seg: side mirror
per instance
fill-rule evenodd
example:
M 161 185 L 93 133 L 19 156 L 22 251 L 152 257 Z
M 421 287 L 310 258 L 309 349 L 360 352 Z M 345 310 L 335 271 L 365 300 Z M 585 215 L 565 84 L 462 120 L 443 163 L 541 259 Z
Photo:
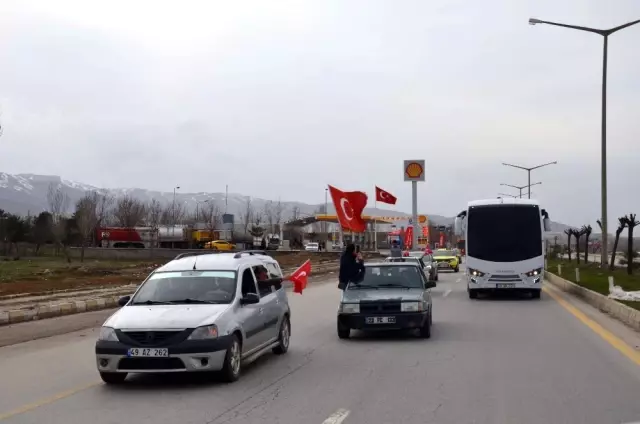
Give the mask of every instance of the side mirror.
M 454 223 L 454 231 L 456 235 L 461 236 L 462 234 L 462 218 L 460 217 L 456 217 Z
M 427 282 L 425 288 L 428 289 L 435 288 L 437 285 L 436 281 L 430 280 L 428 281 Z
M 256 304 L 260 302 L 260 300 L 259 296 L 255 293 L 248 293 L 244 296 L 240 300 L 241 305 Z
M 543 220 L 543 223 L 544 231 L 548 232 L 551 231 L 551 223 L 549 218 L 547 217 L 546 216 Z
M 131 298 L 131 296 L 126 296 L 119 298 L 117 304 L 121 307 L 125 306 L 130 300 Z

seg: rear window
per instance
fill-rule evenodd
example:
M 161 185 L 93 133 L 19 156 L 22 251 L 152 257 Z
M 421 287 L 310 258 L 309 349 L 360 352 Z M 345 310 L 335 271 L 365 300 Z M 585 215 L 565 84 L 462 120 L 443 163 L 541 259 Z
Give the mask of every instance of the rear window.
M 442 251 L 437 251 L 433 252 L 433 256 L 435 257 L 444 256 L 455 256 L 455 254 L 453 251 L 449 250 L 446 250 Z
M 424 278 L 422 273 L 419 268 L 414 265 L 409 265 L 405 266 L 399 265 L 394 265 L 390 266 L 371 266 L 365 267 L 365 272 L 363 280 L 358 283 L 350 283 L 348 289 L 352 290 L 373 288 L 377 289 L 398 288 L 424 288 Z
M 232 302 L 235 296 L 236 288 L 236 273 L 232 271 L 199 271 L 168 272 L 153 273 L 143 284 L 132 300 L 132 304 L 157 303 L 212 303 L 227 304 Z

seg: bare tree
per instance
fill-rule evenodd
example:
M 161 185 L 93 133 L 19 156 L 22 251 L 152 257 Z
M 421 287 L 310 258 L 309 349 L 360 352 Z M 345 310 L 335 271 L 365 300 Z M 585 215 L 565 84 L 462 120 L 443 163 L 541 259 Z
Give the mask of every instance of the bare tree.
M 75 217 L 76 223 L 81 239 L 81 256 L 80 261 L 84 263 L 85 251 L 87 241 L 91 236 L 97 226 L 98 220 L 97 212 L 99 200 L 99 195 L 95 192 L 89 192 L 76 203 Z
M 52 234 L 58 251 L 61 247 L 67 259 L 70 263 L 70 257 L 63 245 L 63 241 L 66 231 L 66 221 L 65 216 L 69 208 L 70 200 L 69 196 L 65 193 L 60 185 L 49 184 L 47 198 L 48 207 L 52 217 Z
M 114 218 L 119 226 L 130 228 L 143 224 L 146 214 L 146 205 L 139 200 L 128 195 L 117 199 L 114 211 Z
M 222 211 L 219 206 L 212 201 L 208 201 L 202 208 L 200 213 L 202 222 L 204 222 L 211 242 L 214 238 L 214 233 L 218 228 L 221 221 L 222 215 Z
M 298 206 L 293 206 L 292 209 L 292 215 L 291 219 L 293 220 L 297 220 L 300 216 L 300 207 Z
M 247 235 L 249 225 L 252 223 L 254 216 L 254 211 L 251 197 L 247 197 L 242 211 L 240 213 L 240 218 L 243 228 L 243 235 Z
M 174 204 L 168 204 L 163 211 L 161 217 L 161 224 L 170 226 L 172 225 L 181 223 L 185 217 L 186 211 L 183 204 L 179 203 Z
M 266 223 L 268 227 L 268 231 L 272 234 L 274 233 L 275 219 L 275 213 L 274 206 L 272 201 L 267 201 L 264 206 L 263 211 L 262 213 L 265 219 Z
M 583 226 L 581 231 L 582 231 L 585 236 L 585 254 L 584 259 L 585 263 L 588 263 L 588 258 L 589 250 L 588 252 L 589 242 L 589 238 L 591 234 L 593 229 L 592 229 L 591 225 L 586 225 L 588 226 Z
M 633 241 L 633 231 L 636 226 L 640 225 L 640 221 L 636 221 L 636 214 L 629 214 L 626 218 L 626 222 L 628 230 L 628 237 L 627 260 L 627 274 L 632 276 L 634 258 L 636 255 L 634 250 Z
M 569 229 L 564 230 L 564 232 L 567 236 L 567 243 L 568 241 L 567 248 L 567 252 L 569 261 L 573 260 L 572 259 L 571 254 L 571 241 L 573 234 L 573 229 L 571 228 L 567 228 Z
M 575 229 L 573 230 L 573 234 L 576 239 L 576 255 L 577 263 L 579 266 L 581 260 L 580 255 L 580 239 L 584 233 L 584 228 L 580 228 L 582 229 Z
M 613 271 L 615 267 L 615 263 L 616 253 L 619 242 L 620 236 L 621 234 L 627 226 L 627 217 L 618 217 L 619 224 L 616 230 L 615 236 L 614 243 L 611 255 L 611 261 L 609 267 L 610 270 Z M 607 235 L 602 235 L 605 236 Z
M 278 234 L 281 230 L 282 218 L 282 216 L 284 209 L 283 205 L 280 200 L 277 200 L 279 201 L 272 205 L 272 209 L 274 218 L 275 225 L 274 232 L 278 232 Z
M 163 210 L 161 203 L 157 199 L 152 199 L 147 208 L 147 225 L 151 228 L 152 232 L 151 241 L 151 255 L 153 258 L 153 250 L 158 244 L 159 240 L 158 233 L 158 229 L 162 218 Z

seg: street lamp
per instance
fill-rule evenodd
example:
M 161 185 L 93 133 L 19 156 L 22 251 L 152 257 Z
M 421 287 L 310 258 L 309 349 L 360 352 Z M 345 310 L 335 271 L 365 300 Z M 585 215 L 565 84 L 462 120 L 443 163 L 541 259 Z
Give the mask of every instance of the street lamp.
M 196 200 L 196 224 L 199 218 L 199 204 L 203 203 L 207 203 L 212 199 L 207 199 L 203 201 L 200 201 Z
M 529 197 L 530 199 L 530 187 L 536 185 L 542 184 L 542 182 L 537 182 L 535 183 L 522 186 L 517 186 L 503 183 L 499 184 L 502 186 L 506 186 L 518 189 L 520 193 L 518 197 L 522 198 L 522 191 L 523 189 L 528 187 Z
M 176 221 L 176 216 L 175 212 L 176 212 L 175 208 L 176 204 L 176 190 L 179 190 L 180 188 L 179 186 L 175 186 L 173 190 L 173 194 L 172 213 L 173 217 L 172 215 L 173 226 L 175 227 Z
M 636 24 L 640 23 L 639 19 L 613 28 L 604 30 L 587 27 L 570 25 L 530 18 L 529 25 L 544 24 L 594 33 L 603 36 L 603 62 L 601 112 L 601 212 L 602 234 L 603 232 L 601 263 L 603 267 L 607 264 L 608 247 L 607 214 L 607 172 L 606 149 L 606 120 L 607 76 L 608 44 L 608 36 L 618 31 Z
M 531 171 L 537 169 L 550 165 L 555 164 L 557 164 L 557 161 L 547 163 L 543 164 L 532 167 L 525 167 L 517 165 L 515 165 L 507 163 L 502 163 L 503 165 L 512 167 L 524 170 L 528 172 L 528 185 L 525 187 L 529 187 L 532 185 L 531 182 Z M 530 197 L 530 191 L 528 197 L 529 199 Z
M 504 193 L 498 193 L 498 195 L 502 196 L 506 196 L 514 198 L 518 198 L 518 196 L 510 194 Z

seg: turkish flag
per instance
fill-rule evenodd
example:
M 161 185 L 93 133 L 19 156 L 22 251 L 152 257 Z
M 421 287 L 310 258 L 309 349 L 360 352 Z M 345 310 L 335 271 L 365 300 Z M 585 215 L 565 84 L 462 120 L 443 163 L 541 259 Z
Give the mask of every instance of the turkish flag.
M 366 231 L 366 224 L 361 215 L 367 203 L 368 198 L 366 193 L 357 191 L 349 192 L 344 192 L 330 185 L 329 190 L 335 207 L 338 220 L 343 230 L 351 231 L 360 233 Z
M 293 282 L 294 288 L 294 293 L 302 294 L 302 292 L 307 285 L 308 276 L 310 275 L 311 271 L 311 265 L 310 260 L 307 260 L 297 269 L 289 276 L 289 280 Z
M 375 186 L 376 196 L 376 201 L 385 203 L 393 205 L 395 205 L 397 201 L 397 198 L 387 191 Z

